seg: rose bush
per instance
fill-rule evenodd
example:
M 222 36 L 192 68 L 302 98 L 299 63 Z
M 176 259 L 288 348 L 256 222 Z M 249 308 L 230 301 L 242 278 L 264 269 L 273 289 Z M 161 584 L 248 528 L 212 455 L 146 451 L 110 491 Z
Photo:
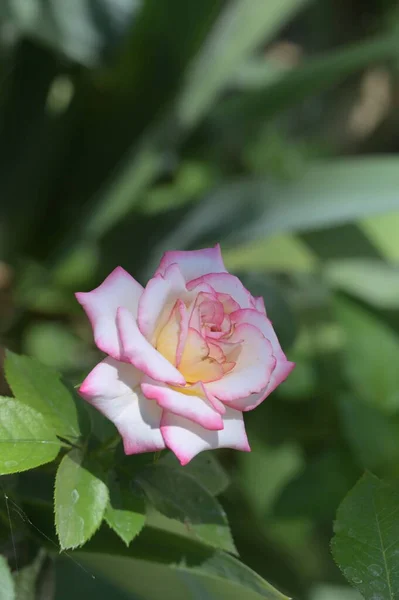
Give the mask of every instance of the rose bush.
M 114 423 L 122 437 L 126 454 L 157 451 L 166 447 L 173 451 L 183 465 L 203 450 L 225 447 L 246 451 L 250 450 L 244 426 L 243 412 L 255 409 L 288 375 L 294 366 L 284 355 L 265 309 L 263 298 L 255 298 L 246 290 L 238 278 L 227 272 L 218 246 L 196 251 L 173 251 L 165 253 L 154 276 L 144 288 L 122 268 L 118 267 L 94 291 L 75 294 L 91 322 L 97 347 L 108 355 L 87 377 L 80 387 L 80 394 Z

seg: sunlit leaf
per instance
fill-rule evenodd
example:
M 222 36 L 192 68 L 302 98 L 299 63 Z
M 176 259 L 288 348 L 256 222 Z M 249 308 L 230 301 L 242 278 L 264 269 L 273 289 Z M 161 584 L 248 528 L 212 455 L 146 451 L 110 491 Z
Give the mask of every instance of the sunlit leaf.
M 3 475 L 28 470 L 49 462 L 55 459 L 60 449 L 60 443 L 53 430 L 42 415 L 32 408 L 23 404 L 17 400 L 10 398 L 0 397 L 0 474 Z
M 84 544 L 95 532 L 101 524 L 108 501 L 108 490 L 104 480 L 104 475 L 98 465 L 86 459 L 81 451 L 73 450 L 63 458 L 58 468 L 55 483 L 54 503 L 55 507 L 55 523 L 60 544 L 62 549 L 75 548 Z
M 23 356 L 7 351 L 5 369 L 7 380 L 13 392 L 19 401 L 41 413 L 46 421 L 53 426 L 56 433 L 62 437 L 74 440 L 79 436 L 80 431 L 77 408 L 71 394 L 60 380 L 60 376 L 54 371 L 33 358 Z

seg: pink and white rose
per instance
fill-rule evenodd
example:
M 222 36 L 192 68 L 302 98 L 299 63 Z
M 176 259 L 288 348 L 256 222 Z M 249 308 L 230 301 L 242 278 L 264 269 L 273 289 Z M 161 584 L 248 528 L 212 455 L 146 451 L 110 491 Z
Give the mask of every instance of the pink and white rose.
M 201 451 L 224 447 L 250 452 L 242 413 L 254 409 L 288 376 L 295 364 L 286 359 L 266 312 L 262 297 L 254 298 L 237 278 L 227 272 L 218 246 L 196 251 L 173 251 L 165 253 L 154 276 L 144 288 L 121 267 L 117 267 L 100 286 L 90 292 L 75 295 L 86 312 L 93 328 L 95 343 L 108 356 L 92 370 L 80 387 L 80 394 L 114 423 L 123 439 L 125 453 L 130 454 L 171 449 L 184 466 Z

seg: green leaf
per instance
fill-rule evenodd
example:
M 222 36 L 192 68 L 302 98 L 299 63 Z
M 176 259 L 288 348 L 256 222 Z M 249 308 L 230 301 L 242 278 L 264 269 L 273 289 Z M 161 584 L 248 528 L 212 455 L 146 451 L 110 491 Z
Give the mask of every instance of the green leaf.
M 228 246 L 286 232 L 301 232 L 351 222 L 363 217 L 399 209 L 399 198 L 397 192 L 399 185 L 399 160 L 397 156 L 387 155 L 317 161 L 309 164 L 300 177 L 285 182 L 262 178 L 241 178 L 217 189 L 204 201 L 192 208 L 173 231 L 154 250 L 154 261 L 165 248 L 193 248 L 219 241 Z
M 121 587 L 144 598 L 155 600 L 162 600 L 165 596 L 165 589 L 170 590 L 170 596 L 175 600 L 185 600 L 192 597 L 192 587 L 198 587 L 203 593 L 198 598 L 208 598 L 205 593 L 213 600 L 255 600 L 262 598 L 269 600 L 289 600 L 260 576 L 234 557 L 224 552 L 210 547 L 192 539 L 181 538 L 170 533 L 146 527 L 128 550 L 123 544 L 116 545 L 103 529 L 86 545 L 82 551 L 76 552 L 76 557 L 92 568 L 96 568 Z
M 257 122 L 260 118 L 264 120 L 324 90 L 328 90 L 349 75 L 371 64 L 388 59 L 398 57 L 397 34 L 385 34 L 378 37 L 367 39 L 361 42 L 335 49 L 327 54 L 307 61 L 301 67 L 291 70 L 287 73 L 282 72 L 280 77 L 266 78 L 264 86 L 250 94 L 246 95 L 241 101 L 237 102 L 235 109 L 240 112 L 241 116 L 246 115 L 253 122 Z
M 179 99 L 177 112 L 184 126 L 191 127 L 205 114 L 214 100 L 230 81 L 236 72 L 238 67 L 244 63 L 261 44 L 265 44 L 276 32 L 288 18 L 293 16 L 294 12 L 305 4 L 304 0 L 254 0 L 250 3 L 245 0 L 237 0 L 227 5 L 225 11 L 221 14 L 204 45 L 202 50 L 197 59 L 192 66 L 187 78 L 187 82 Z
M 110 50 L 118 39 L 125 31 L 130 19 L 137 9 L 140 3 L 136 0 L 122 0 L 116 4 L 110 0 L 106 0 L 98 3 L 95 11 L 88 0 L 72 0 L 66 5 L 62 2 L 52 0 L 44 3 L 39 0 L 27 0 L 21 4 L 15 3 L 11 0 L 4 0 L 0 6 L 0 18 L 20 34 L 34 37 L 74 60 L 81 62 L 89 67 L 99 62 L 105 50 Z
M 347 259 L 345 260 L 333 261 L 326 265 L 324 271 L 324 275 L 329 283 L 334 287 L 350 294 L 381 309 L 397 309 L 399 306 L 399 269 L 380 260 L 354 259 Z
M 337 507 L 341 499 L 349 490 L 359 475 L 359 470 L 350 459 L 350 455 L 340 450 L 328 450 L 309 462 L 300 474 L 294 477 L 281 492 L 274 507 L 274 513 L 277 517 L 290 518 L 306 517 L 316 520 L 328 520 L 333 518 Z
M 86 459 L 81 451 L 73 450 L 63 458 L 60 464 L 56 475 L 54 500 L 55 504 L 55 523 L 60 544 L 62 549 L 75 548 L 85 543 L 95 532 L 101 524 L 108 501 L 108 490 L 104 480 L 104 476 L 97 464 Z
M 4 397 L 0 397 L 0 475 L 4 475 L 28 470 L 49 462 L 55 459 L 60 449 L 60 443 L 53 431 L 45 421 L 42 415 L 31 408 L 14 399 Z
M 213 495 L 216 496 L 223 492 L 230 484 L 229 476 L 220 463 L 211 453 L 201 453 L 192 459 L 189 464 L 182 467 L 176 457 L 172 452 L 168 452 L 159 462 L 160 465 L 166 465 L 174 468 L 183 473 L 191 476 L 197 481 Z
M 35 558 L 32 563 L 18 570 L 14 575 L 16 594 L 16 600 L 35 600 L 40 597 L 38 589 L 38 580 L 42 578 L 43 574 L 42 570 L 46 560 L 47 554 L 44 549 L 41 549 Z M 52 568 L 52 563 L 49 564 L 50 568 Z
M 389 327 L 363 308 L 348 300 L 344 300 L 340 298 L 334 302 L 335 313 L 346 334 L 345 353 L 343 364 L 348 378 L 358 398 L 368 402 L 376 407 L 389 413 L 397 412 L 399 405 L 399 372 L 393 359 L 399 352 L 399 338 Z
M 338 510 L 334 529 L 336 533 L 331 546 L 334 558 L 346 578 L 363 596 L 365 600 L 394 600 L 398 597 L 399 583 L 399 572 L 397 568 L 399 551 L 399 522 L 397 515 L 399 500 L 399 481 L 384 482 L 368 472 L 358 482 L 343 501 Z
M 12 575 L 6 559 L 5 557 L 0 555 L 0 582 L 1 596 L 2 600 L 15 600 L 15 587 Z
M 76 440 L 80 433 L 77 407 L 72 396 L 60 380 L 60 376 L 56 372 L 32 358 L 15 354 L 7 350 L 5 365 L 6 378 L 16 398 L 21 402 L 41 413 L 48 423 L 52 425 L 57 435 L 67 439 Z
M 145 508 L 145 502 L 143 498 L 139 496 L 131 489 L 114 473 L 109 482 L 109 499 L 105 513 L 105 519 L 108 524 L 126 544 L 128 546 L 133 539 L 139 534 L 143 527 L 146 519 Z
M 187 531 L 195 537 L 211 545 L 235 553 L 236 551 L 225 513 L 215 498 L 193 477 L 167 466 L 158 465 L 141 471 L 137 476 L 137 481 L 144 490 L 150 502 L 160 513 L 169 518 L 178 520 L 185 524 Z
M 173 591 L 169 596 L 175 600 L 187 600 L 190 596 L 185 586 L 185 595 L 174 595 L 175 586 L 181 584 L 182 578 L 188 577 L 195 582 L 200 581 L 209 593 L 219 600 L 256 600 L 262 598 L 269 600 L 288 600 L 286 596 L 279 592 L 259 575 L 231 555 L 193 538 L 182 537 L 169 532 L 146 526 L 134 542 L 128 547 L 107 527 L 103 526 L 83 548 L 73 552 L 72 557 L 86 564 L 88 568 L 98 570 L 117 583 L 120 588 L 128 586 L 129 590 L 143 598 L 158 600 L 165 598 L 165 590 L 170 582 Z M 51 519 L 51 508 L 31 502 L 27 499 L 25 506 L 30 519 L 51 539 L 53 535 Z M 46 537 L 42 542 L 54 550 Z M 76 569 L 77 578 L 81 570 Z

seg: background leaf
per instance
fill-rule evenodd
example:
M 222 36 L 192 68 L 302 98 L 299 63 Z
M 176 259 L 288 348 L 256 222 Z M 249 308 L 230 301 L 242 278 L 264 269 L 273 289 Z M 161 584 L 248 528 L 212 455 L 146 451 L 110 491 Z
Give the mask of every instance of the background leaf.
M 0 581 L 2 593 L 2 597 L 6 600 L 15 600 L 15 587 L 12 575 L 10 570 L 6 559 L 4 556 L 0 556 Z

